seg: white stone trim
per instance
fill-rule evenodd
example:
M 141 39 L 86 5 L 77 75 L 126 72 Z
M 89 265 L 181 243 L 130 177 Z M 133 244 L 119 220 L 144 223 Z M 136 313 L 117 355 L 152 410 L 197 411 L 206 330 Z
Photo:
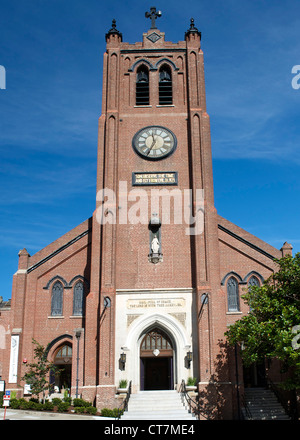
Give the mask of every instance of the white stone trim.
M 146 331 L 152 327 L 159 327 L 166 331 L 170 336 L 173 342 L 174 348 L 173 368 L 174 384 L 175 385 L 192 375 L 192 361 L 191 366 L 191 370 L 187 369 L 184 361 L 187 351 L 193 351 L 193 342 L 192 338 L 193 330 L 193 313 L 196 314 L 194 306 L 193 308 L 194 292 L 192 288 L 186 289 L 139 289 L 134 291 L 125 289 L 117 291 L 116 316 L 115 367 L 116 386 L 121 379 L 131 380 L 133 392 L 140 390 L 140 343 Z M 156 305 L 161 300 L 169 300 L 167 299 L 177 300 L 185 299 L 180 306 L 164 307 L 154 307 L 150 306 L 133 309 L 128 308 L 131 300 L 146 301 L 152 300 Z M 126 352 L 126 360 L 125 371 L 121 371 L 119 367 L 119 359 L 122 352 Z M 181 323 L 176 317 L 171 315 L 178 313 L 185 313 L 186 316 L 185 323 Z M 135 314 L 136 318 L 128 326 L 127 316 Z

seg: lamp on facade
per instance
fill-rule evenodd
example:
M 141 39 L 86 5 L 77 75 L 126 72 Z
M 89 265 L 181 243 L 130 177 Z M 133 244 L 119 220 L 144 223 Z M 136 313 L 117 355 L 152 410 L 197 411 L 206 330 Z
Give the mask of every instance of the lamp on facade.
M 120 360 L 123 370 L 125 370 L 126 359 L 126 355 L 125 353 L 121 353 L 120 358 Z
M 190 351 L 188 351 L 186 357 L 187 362 L 188 364 L 188 368 L 190 368 L 190 363 L 192 362 L 193 358 L 193 353 Z

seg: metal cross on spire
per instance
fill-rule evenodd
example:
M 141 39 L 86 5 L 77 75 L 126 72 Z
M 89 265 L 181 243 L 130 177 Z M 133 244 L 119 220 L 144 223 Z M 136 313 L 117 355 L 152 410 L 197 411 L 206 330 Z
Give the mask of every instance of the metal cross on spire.
M 156 7 L 150 7 L 150 12 L 146 12 L 145 15 L 146 18 L 151 18 L 151 29 L 156 29 L 156 24 L 155 20 L 162 15 L 161 11 L 156 11 Z

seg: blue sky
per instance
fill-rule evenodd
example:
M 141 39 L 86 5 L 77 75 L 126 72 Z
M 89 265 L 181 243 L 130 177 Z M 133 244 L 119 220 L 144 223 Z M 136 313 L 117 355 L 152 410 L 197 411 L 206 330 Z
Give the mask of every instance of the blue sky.
M 95 0 L 0 0 L 0 64 L 6 68 L 6 90 L 0 90 L 0 223 L 0 249 L 1 295 L 5 300 L 11 297 L 12 274 L 17 270 L 19 250 L 26 247 L 31 255 L 92 215 L 95 207 L 97 136 L 98 118 L 101 114 L 102 62 L 105 45 L 105 34 L 110 28 L 113 17 L 117 20 L 117 27 L 123 34 L 123 40 L 132 43 L 142 40 L 142 33 L 149 29 L 150 21 L 145 18 L 145 12 L 154 5 L 164 13 L 158 20 L 158 28 L 166 33 L 166 40 L 176 42 L 183 39 L 192 17 L 202 34 L 202 48 L 204 52 L 208 112 L 211 120 L 215 202 L 218 213 L 279 249 L 285 241 L 291 242 L 296 253 L 300 251 L 299 219 L 300 215 L 300 123 L 300 91 L 292 88 L 292 67 L 300 64 L 300 4 L 298 0 L 191 0 L 187 2 L 160 0 L 157 4 L 136 0 L 107 2 Z

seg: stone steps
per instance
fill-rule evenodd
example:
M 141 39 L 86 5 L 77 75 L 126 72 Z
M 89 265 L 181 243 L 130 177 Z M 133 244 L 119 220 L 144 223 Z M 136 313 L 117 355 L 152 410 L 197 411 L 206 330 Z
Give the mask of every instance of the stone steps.
M 251 413 L 251 418 L 254 420 L 289 420 L 289 417 L 280 403 L 277 399 L 275 395 L 271 390 L 263 388 L 245 388 L 245 394 L 244 396 L 247 406 Z
M 161 391 L 141 391 L 135 394 L 132 394 L 129 400 L 128 406 L 128 410 L 121 416 L 121 420 L 193 420 L 197 420 L 188 411 L 184 406 L 181 399 L 181 395 L 172 390 Z

